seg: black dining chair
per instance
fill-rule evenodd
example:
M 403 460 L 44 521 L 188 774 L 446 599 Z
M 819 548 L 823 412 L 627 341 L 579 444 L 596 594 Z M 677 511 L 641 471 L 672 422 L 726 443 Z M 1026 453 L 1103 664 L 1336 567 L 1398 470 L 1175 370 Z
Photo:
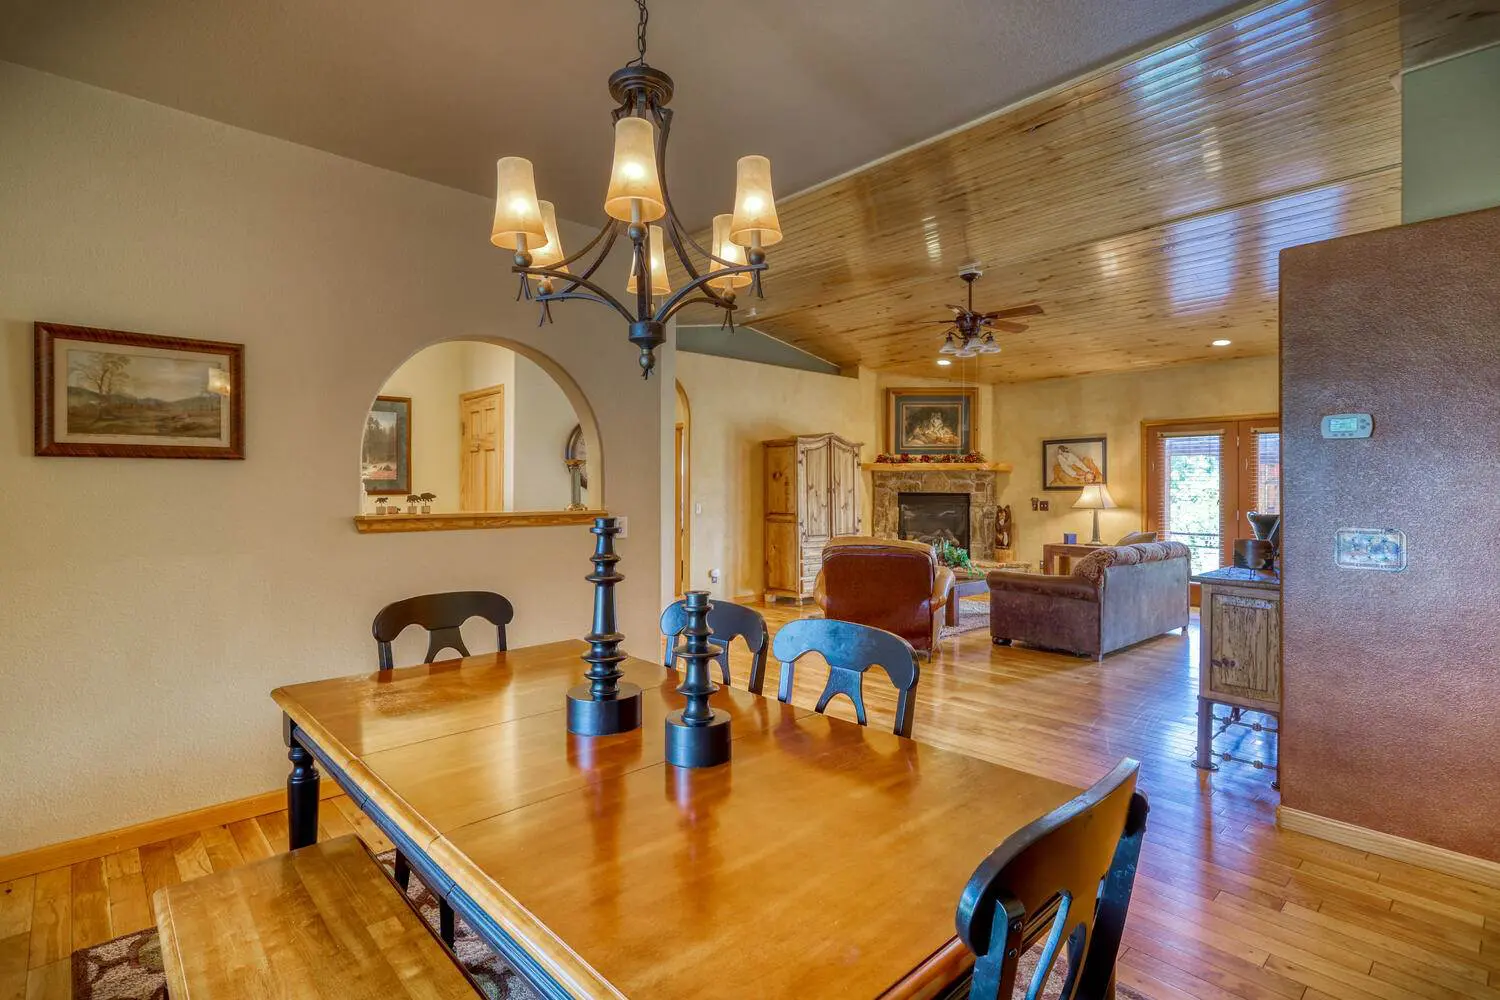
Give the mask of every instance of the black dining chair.
M 910 737 L 914 713 L 915 689 L 920 677 L 915 650 L 901 637 L 883 630 L 850 622 L 825 619 L 801 619 L 782 625 L 772 644 L 772 653 L 780 662 L 779 701 L 790 702 L 796 660 L 815 651 L 827 662 L 830 674 L 814 710 L 822 713 L 835 695 L 844 694 L 854 704 L 858 724 L 865 725 L 867 721 L 862 691 L 863 674 L 872 666 L 882 667 L 898 691 L 894 731 L 897 736 Z
M 708 618 L 711 634 L 708 641 L 718 649 L 717 657 L 725 686 L 730 686 L 729 645 L 736 638 L 743 639 L 753 657 L 747 690 L 758 695 L 762 692 L 769 645 L 769 632 L 764 618 L 753 609 L 726 601 L 713 600 Z M 686 626 L 685 601 L 679 600 L 665 608 L 660 620 L 660 629 L 665 639 L 664 666 L 672 669 L 676 663 L 675 641 Z
M 962 892 L 956 916 L 957 935 L 977 957 L 971 973 L 949 987 L 944 997 L 980 1000 L 1008 1000 L 1017 995 L 1039 997 L 1064 943 L 1067 947 L 1067 968 L 1059 1000 L 1113 997 L 1116 963 L 1149 810 L 1146 798 L 1136 790 L 1139 762 L 1127 758 L 1087 791 L 1011 835 L 979 865 Z M 1017 994 L 1019 958 L 1039 942 L 1043 942 L 1030 982 Z
M 509 600 L 496 593 L 480 591 L 465 591 L 422 595 L 389 604 L 378 613 L 373 622 L 372 631 L 377 644 L 379 670 L 392 670 L 392 641 L 410 625 L 420 625 L 429 632 L 429 644 L 424 663 L 434 662 L 439 652 L 450 648 L 463 657 L 471 655 L 463 641 L 460 628 L 469 618 L 482 617 L 497 627 L 497 650 L 506 651 L 506 626 L 514 619 L 513 607 Z
M 451 649 L 463 657 L 471 655 L 463 641 L 460 627 L 472 617 L 481 617 L 497 627 L 497 651 L 507 650 L 506 627 L 514 618 L 514 609 L 508 599 L 496 593 L 480 591 L 465 591 L 421 595 L 389 604 L 376 615 L 372 625 L 372 632 L 377 645 L 378 669 L 382 672 L 393 669 L 392 643 L 408 626 L 419 625 L 429 632 L 429 643 L 424 662 L 433 663 L 440 652 Z M 452 948 L 455 938 L 455 914 L 447 901 L 439 896 L 440 932 L 443 941 Z M 411 875 L 409 860 L 397 849 L 394 875 L 403 892 L 408 889 Z

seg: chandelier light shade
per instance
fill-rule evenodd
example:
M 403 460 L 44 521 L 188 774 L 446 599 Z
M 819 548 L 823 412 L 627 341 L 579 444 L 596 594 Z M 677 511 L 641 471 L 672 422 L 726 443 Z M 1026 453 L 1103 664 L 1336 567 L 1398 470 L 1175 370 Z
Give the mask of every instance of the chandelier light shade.
M 615 125 L 614 156 L 609 187 L 604 205 L 607 216 L 625 222 L 652 222 L 664 217 L 667 211 L 656 163 L 656 130 L 648 119 L 636 117 L 622 117 Z
M 543 246 L 531 251 L 533 266 L 540 268 L 555 268 L 564 272 L 568 270 L 563 249 L 558 232 L 555 208 L 554 203 L 543 200 L 538 203 L 543 224 L 546 242 Z
M 720 259 L 710 262 L 710 272 L 719 272 L 730 266 L 743 267 L 746 263 L 745 249 L 731 240 L 729 236 L 733 215 L 726 213 L 715 216 L 713 220 L 711 242 L 713 255 Z M 716 278 L 708 283 L 711 287 L 724 291 L 730 291 L 750 285 L 753 280 L 751 274 L 742 272 Z
M 531 163 L 520 157 L 504 157 L 497 163 L 497 197 L 492 243 L 514 251 L 513 271 L 521 276 L 518 297 L 535 298 L 541 305 L 541 324 L 551 320 L 551 302 L 583 299 L 614 309 L 626 322 L 643 377 L 649 376 L 655 365 L 655 349 L 665 342 L 666 322 L 688 304 L 703 303 L 724 311 L 724 325 L 732 331 L 737 289 L 748 287 L 761 296 L 761 275 L 767 268 L 765 248 L 783 239 L 772 192 L 769 160 L 762 156 L 741 157 L 737 167 L 734 212 L 715 217 L 709 250 L 700 245 L 675 215 L 666 176 L 666 147 L 674 114 L 668 107 L 675 88 L 671 77 L 646 63 L 647 0 L 638 0 L 637 57 L 609 77 L 609 90 L 614 102 L 614 156 L 603 206 L 607 220 L 595 236 L 572 256 L 563 256 L 553 205 L 537 200 Z M 624 302 L 596 280 L 596 273 L 622 235 L 632 250 L 627 295 Z M 685 277 L 674 292 L 667 271 L 668 247 Z
M 651 287 L 652 296 L 670 295 L 671 289 L 665 261 L 665 234 L 661 226 L 651 225 L 649 229 L 649 252 Z M 627 281 L 627 292 L 633 294 L 637 292 L 637 277 L 633 273 Z
M 769 159 L 758 155 L 748 155 L 738 159 L 736 181 L 735 208 L 730 228 L 730 239 L 741 247 L 766 247 L 779 242 L 783 238 L 774 202 Z
M 491 242 L 498 247 L 525 250 L 529 244 L 539 246 L 546 242 L 546 235 L 536 191 L 532 163 L 525 158 L 508 156 L 497 160 L 497 195 Z

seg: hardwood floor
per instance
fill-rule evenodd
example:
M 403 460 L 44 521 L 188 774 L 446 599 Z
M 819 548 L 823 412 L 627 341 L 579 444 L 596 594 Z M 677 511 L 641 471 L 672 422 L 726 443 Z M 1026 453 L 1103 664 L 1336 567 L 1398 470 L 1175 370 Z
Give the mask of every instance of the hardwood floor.
M 1094 781 L 1123 755 L 1139 758 L 1152 810 L 1119 970 L 1119 979 L 1152 998 L 1307 1000 L 1420 997 L 1500 999 L 1500 887 L 1466 881 L 1275 828 L 1272 774 L 1234 763 L 1209 776 L 1189 766 L 1194 734 L 1197 635 L 1163 637 L 1098 662 L 1034 650 L 992 647 L 986 631 L 944 640 L 934 661 L 922 665 L 914 732 L 915 738 L 1081 785 Z M 0 884 L 0 1000 L 64 1000 L 71 996 L 71 951 L 151 925 L 150 895 L 156 888 L 267 856 L 286 843 L 286 814 L 277 812 Z M 389 846 L 346 797 L 324 802 L 319 823 L 324 837 L 356 832 L 378 851 Z M 895 703 L 889 688 L 873 675 L 866 687 L 872 725 L 889 727 Z M 1263 736 L 1245 730 L 1219 744 L 1247 757 L 1266 753 Z M 793 700 L 810 705 L 822 680 L 816 668 L 800 673 Z M 773 628 L 807 610 L 777 606 L 765 611 Z M 735 686 L 744 686 L 749 658 L 738 649 L 732 663 Z M 772 662 L 766 688 L 774 693 L 779 679 Z M 851 718 L 840 700 L 833 714 Z

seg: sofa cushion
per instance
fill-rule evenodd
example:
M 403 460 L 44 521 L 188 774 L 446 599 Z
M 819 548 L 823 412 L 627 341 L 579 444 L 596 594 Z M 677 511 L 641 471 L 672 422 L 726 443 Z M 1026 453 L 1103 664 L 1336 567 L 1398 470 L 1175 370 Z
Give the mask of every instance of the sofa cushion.
M 1095 585 L 1072 576 L 1062 576 L 1002 570 L 991 570 L 986 577 L 991 592 L 1027 593 L 1089 601 L 1099 601 L 1099 588 Z
M 1107 569 L 1113 566 L 1135 565 L 1140 563 L 1163 561 L 1178 558 L 1190 558 L 1190 551 L 1185 544 L 1173 540 L 1119 546 L 1110 546 L 1099 549 L 1080 560 L 1073 570 L 1073 576 L 1081 579 L 1096 587 L 1101 586 Z

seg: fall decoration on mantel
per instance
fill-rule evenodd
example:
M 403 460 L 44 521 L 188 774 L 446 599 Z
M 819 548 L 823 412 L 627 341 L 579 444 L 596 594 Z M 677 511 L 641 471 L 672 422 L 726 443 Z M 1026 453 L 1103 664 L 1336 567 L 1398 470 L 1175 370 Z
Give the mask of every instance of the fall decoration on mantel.
M 964 464 L 980 464 L 986 461 L 982 454 L 978 452 L 971 452 L 963 455 L 916 455 L 908 453 L 893 454 L 881 453 L 876 456 L 875 463 L 880 464 L 945 464 L 949 463 Z

